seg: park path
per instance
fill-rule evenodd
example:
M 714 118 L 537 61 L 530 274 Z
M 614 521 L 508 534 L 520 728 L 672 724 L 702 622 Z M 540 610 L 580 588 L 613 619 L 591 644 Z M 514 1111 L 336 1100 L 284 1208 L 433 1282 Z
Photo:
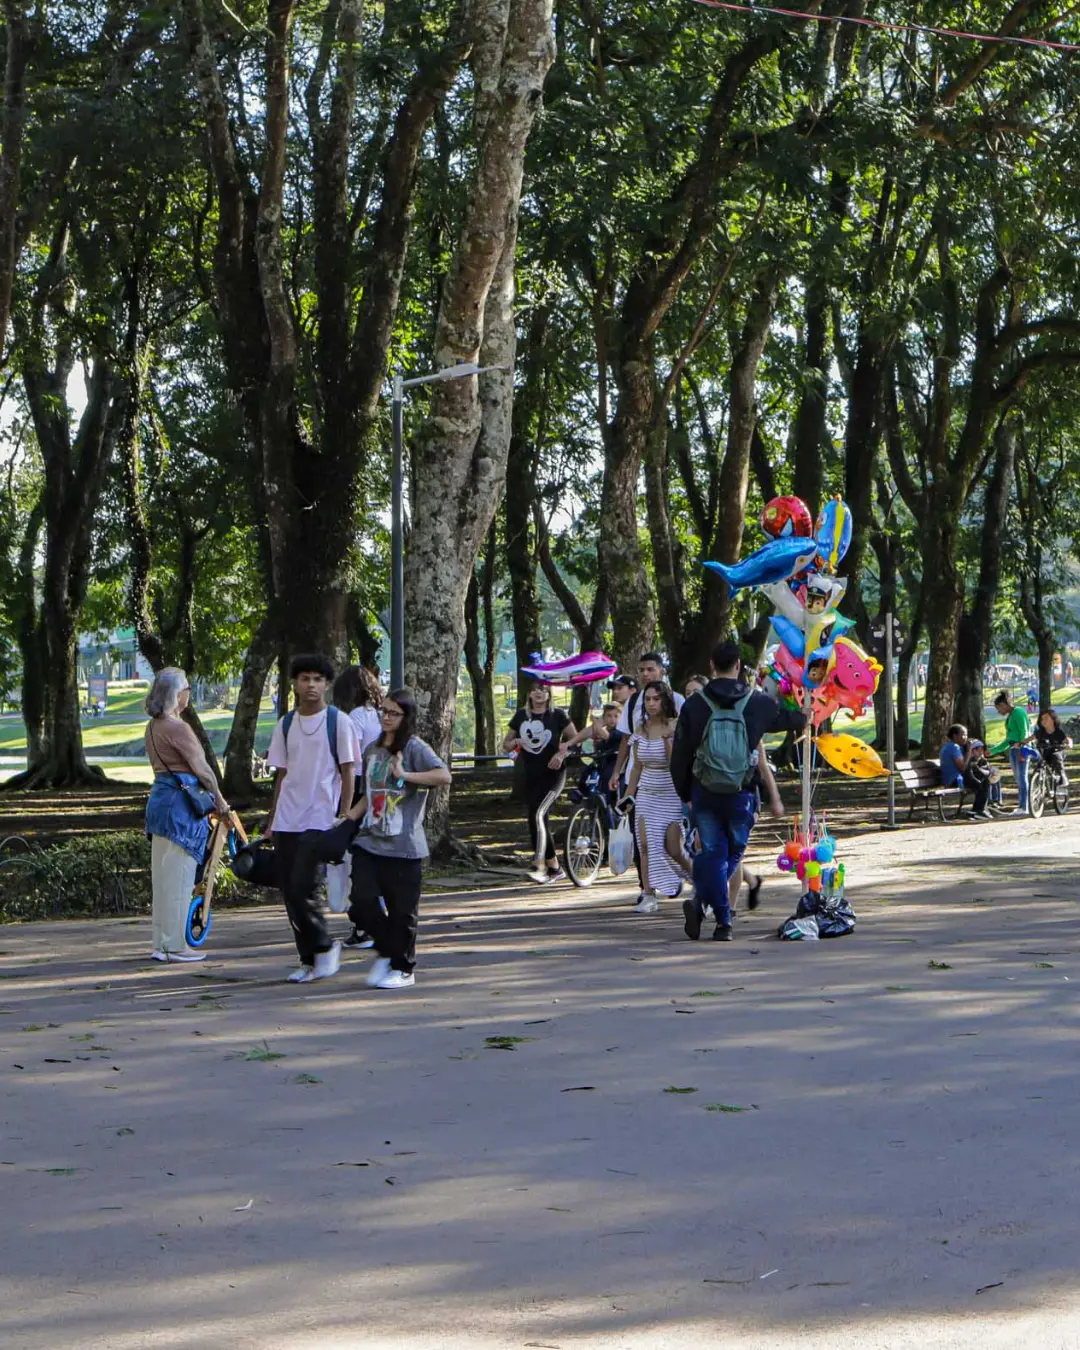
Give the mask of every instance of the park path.
M 1080 1346 L 1080 1234 L 1073 1214 L 1080 1169 L 1076 1129 L 1080 957 L 1076 821 L 1068 819 L 925 828 L 857 839 L 845 851 L 860 928 L 839 943 L 778 944 L 771 934 L 792 905 L 793 884 L 770 880 L 764 910 L 740 920 L 734 945 L 685 942 L 674 903 L 654 917 L 632 914 L 625 886 L 436 896 L 425 907 L 419 984 L 404 995 L 367 992 L 355 956 L 336 980 L 299 989 L 279 982 L 290 963 L 283 916 L 272 909 L 221 913 L 205 967 L 149 968 L 147 920 L 0 928 L 0 1342 L 6 1350 L 405 1347 L 735 1347 L 745 1350 Z

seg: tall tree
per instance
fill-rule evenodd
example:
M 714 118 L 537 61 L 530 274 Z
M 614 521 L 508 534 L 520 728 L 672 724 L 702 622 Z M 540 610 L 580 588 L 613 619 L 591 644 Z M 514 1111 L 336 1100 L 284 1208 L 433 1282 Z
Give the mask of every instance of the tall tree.
M 513 309 L 518 215 L 527 139 L 541 102 L 543 84 L 552 59 L 551 0 L 478 0 L 473 11 L 476 160 L 463 221 L 440 302 L 434 354 L 438 369 L 469 361 L 495 370 L 434 384 L 430 416 L 413 449 L 411 526 L 405 568 L 406 674 L 417 693 L 424 733 L 440 754 L 450 753 L 464 621 L 464 600 L 476 558 L 489 529 L 504 484 L 511 431 L 516 338 Z M 445 797 L 435 802 L 435 831 L 445 822 Z

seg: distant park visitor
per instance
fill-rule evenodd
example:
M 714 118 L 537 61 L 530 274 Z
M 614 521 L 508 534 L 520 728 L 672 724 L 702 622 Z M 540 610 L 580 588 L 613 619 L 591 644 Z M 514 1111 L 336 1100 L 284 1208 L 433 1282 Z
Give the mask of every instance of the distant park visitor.
M 209 808 L 227 814 L 229 809 L 194 731 L 181 718 L 191 696 L 185 671 L 168 666 L 157 674 L 144 705 L 149 718 L 144 737 L 146 752 L 155 775 L 146 810 L 146 831 L 152 841 L 151 864 L 152 894 L 152 960 L 163 962 L 196 962 L 204 960 L 205 952 L 189 948 L 186 935 L 187 918 L 198 867 L 205 857 L 209 834 Z

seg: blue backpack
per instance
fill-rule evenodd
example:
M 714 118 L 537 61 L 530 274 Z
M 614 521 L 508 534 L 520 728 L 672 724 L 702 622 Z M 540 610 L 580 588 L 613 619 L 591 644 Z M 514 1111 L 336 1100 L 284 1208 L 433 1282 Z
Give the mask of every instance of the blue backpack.
M 341 768 L 337 749 L 337 734 L 339 710 L 332 705 L 327 708 L 326 730 L 330 750 L 336 767 Z M 295 710 L 291 710 L 284 715 L 282 729 L 287 752 L 287 747 L 289 731 L 295 716 Z

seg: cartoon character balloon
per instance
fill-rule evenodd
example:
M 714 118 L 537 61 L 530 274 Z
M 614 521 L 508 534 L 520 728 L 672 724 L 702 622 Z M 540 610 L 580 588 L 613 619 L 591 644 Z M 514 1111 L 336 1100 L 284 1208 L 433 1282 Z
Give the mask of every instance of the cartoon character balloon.
M 793 536 L 809 538 L 814 534 L 811 513 L 806 503 L 796 496 L 778 496 L 769 501 L 764 508 L 761 517 L 761 525 L 764 531 L 774 538 Z

